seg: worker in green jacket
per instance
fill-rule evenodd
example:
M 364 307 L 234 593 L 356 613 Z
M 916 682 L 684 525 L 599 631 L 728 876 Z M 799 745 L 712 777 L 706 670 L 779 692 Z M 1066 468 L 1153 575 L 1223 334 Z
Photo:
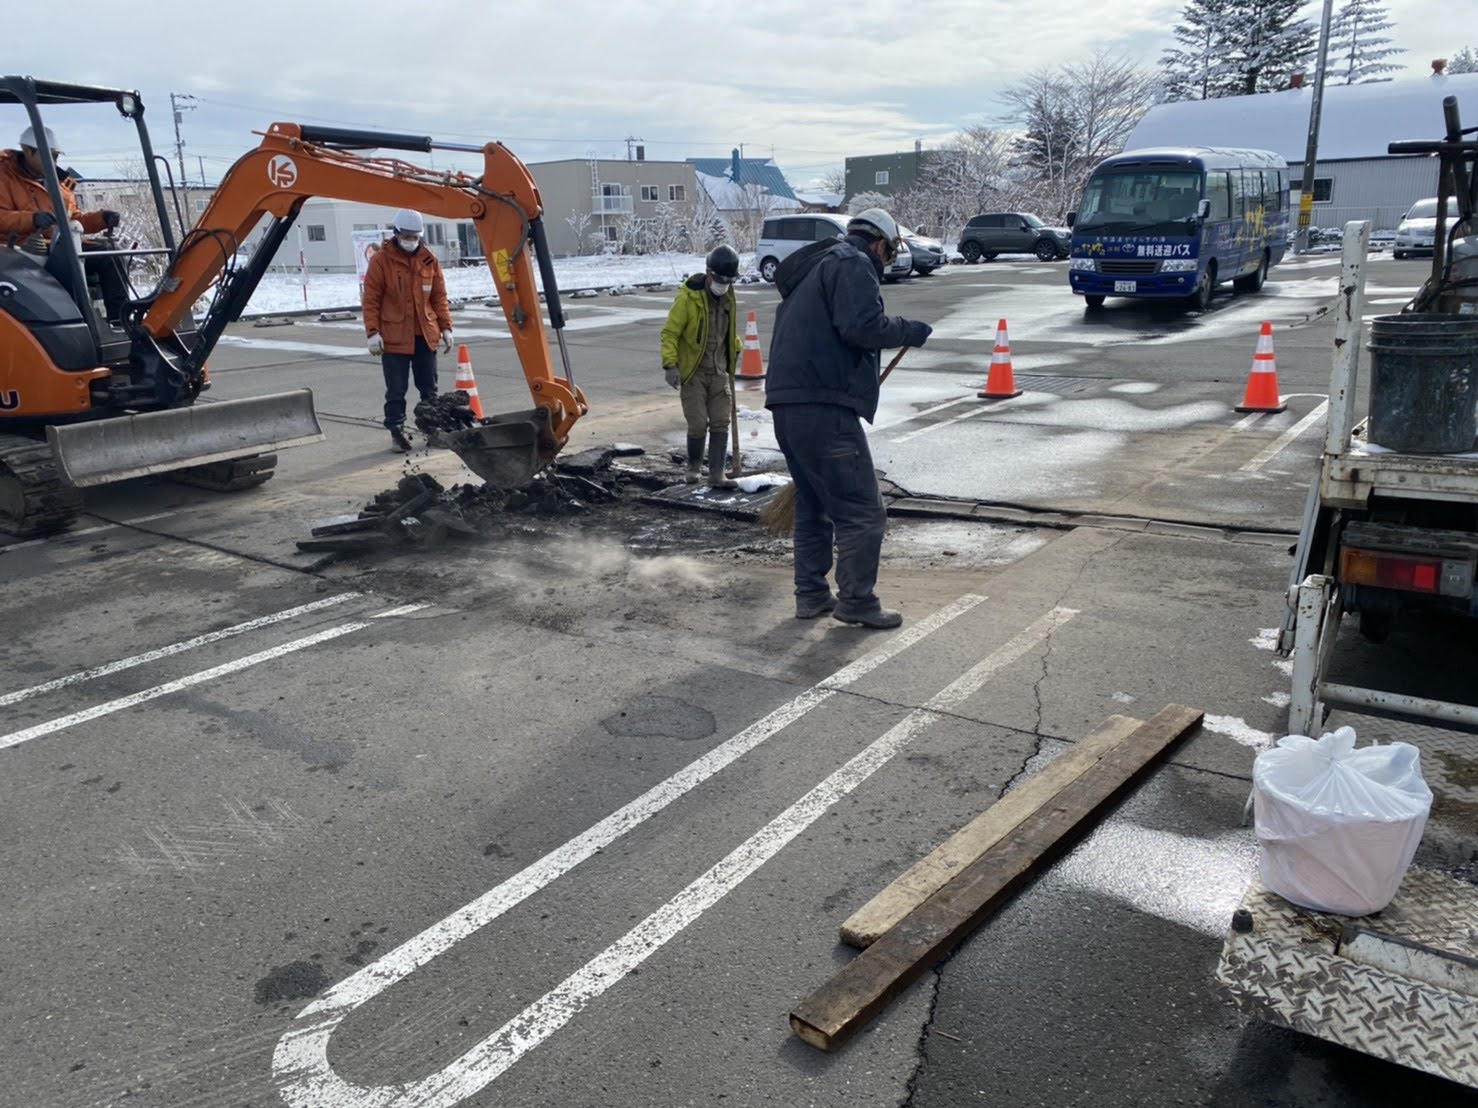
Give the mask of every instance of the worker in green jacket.
M 705 273 L 686 278 L 679 290 L 661 334 L 661 352 L 665 383 L 679 391 L 687 427 L 687 483 L 695 484 L 700 480 L 705 435 L 708 441 L 710 486 L 733 489 L 736 484 L 725 476 L 724 463 L 731 414 L 733 379 L 739 363 L 741 344 L 737 329 L 737 300 L 732 286 L 739 272 L 739 256 L 725 244 L 708 253 Z

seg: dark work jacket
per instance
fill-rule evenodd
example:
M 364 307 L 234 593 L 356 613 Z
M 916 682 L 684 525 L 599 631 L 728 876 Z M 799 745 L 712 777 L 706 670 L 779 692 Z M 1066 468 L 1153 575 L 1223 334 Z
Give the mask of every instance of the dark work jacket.
M 777 312 L 766 379 L 766 407 L 805 403 L 832 404 L 851 409 L 870 423 L 876 414 L 879 390 L 880 349 L 904 345 L 908 321 L 884 314 L 878 265 L 865 250 L 866 240 L 853 235 L 844 240 L 795 259 L 797 264 L 776 276 L 782 300 Z

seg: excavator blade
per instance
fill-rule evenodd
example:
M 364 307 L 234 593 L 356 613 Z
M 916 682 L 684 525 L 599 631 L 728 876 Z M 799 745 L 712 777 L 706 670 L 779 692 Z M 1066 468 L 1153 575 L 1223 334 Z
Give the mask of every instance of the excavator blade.
M 85 487 L 245 457 L 323 440 L 310 388 L 261 397 L 197 404 L 191 406 L 46 428 L 60 477 L 70 486 Z
M 549 435 L 550 423 L 548 409 L 540 407 L 531 410 L 500 414 L 474 427 L 454 433 L 446 438 L 446 445 L 458 455 L 467 467 L 494 488 L 508 490 L 523 487 L 558 453 L 558 446 Z

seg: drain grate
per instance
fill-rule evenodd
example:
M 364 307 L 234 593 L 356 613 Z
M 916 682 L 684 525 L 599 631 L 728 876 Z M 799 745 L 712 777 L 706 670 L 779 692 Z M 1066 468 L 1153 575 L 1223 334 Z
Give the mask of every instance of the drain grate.
M 1024 390 L 1062 394 L 1074 393 L 1084 391 L 1094 383 L 1093 379 L 1087 379 L 1058 376 L 1040 376 L 1018 373 L 1014 375 L 1016 386 Z

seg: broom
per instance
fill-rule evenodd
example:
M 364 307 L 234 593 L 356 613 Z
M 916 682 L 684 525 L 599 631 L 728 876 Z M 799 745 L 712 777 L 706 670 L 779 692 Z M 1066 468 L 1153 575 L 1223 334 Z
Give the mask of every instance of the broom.
M 758 514 L 758 520 L 763 529 L 771 536 L 780 537 L 791 534 L 794 526 L 796 490 L 793 481 L 776 492 Z M 899 363 L 909 347 L 903 346 L 890 361 L 881 374 L 879 380 L 880 386 Z

